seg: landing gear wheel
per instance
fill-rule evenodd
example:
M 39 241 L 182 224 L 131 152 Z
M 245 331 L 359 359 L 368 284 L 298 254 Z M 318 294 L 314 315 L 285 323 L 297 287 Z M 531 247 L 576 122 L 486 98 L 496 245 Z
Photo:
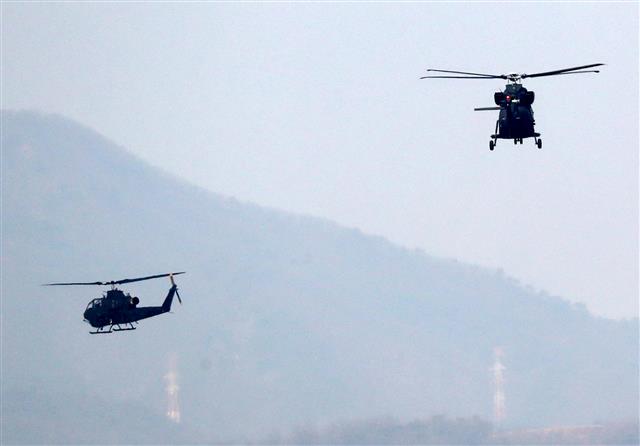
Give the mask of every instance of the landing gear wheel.
M 489 145 L 490 152 L 491 151 L 493 151 L 495 146 L 495 144 L 493 140 L 490 140 Z
M 542 141 L 541 139 L 537 139 L 536 144 L 539 150 L 540 149 L 542 148 Z

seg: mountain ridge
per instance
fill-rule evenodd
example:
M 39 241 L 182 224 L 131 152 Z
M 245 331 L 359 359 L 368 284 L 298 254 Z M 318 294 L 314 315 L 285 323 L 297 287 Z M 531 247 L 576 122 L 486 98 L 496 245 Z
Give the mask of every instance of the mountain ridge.
M 53 113 L 45 113 L 32 110 L 20 110 L 2 109 L 0 114 L 18 117 L 22 115 L 38 117 L 39 119 L 54 121 L 60 125 L 82 131 L 88 139 L 98 137 L 103 144 L 103 148 L 108 148 L 119 158 L 126 160 L 142 167 L 161 179 L 168 181 L 181 188 L 188 189 L 193 193 L 223 202 L 230 206 L 249 207 L 258 212 L 278 214 L 282 218 L 293 218 L 302 220 L 309 224 L 326 225 L 335 227 L 345 231 L 350 231 L 375 240 L 379 240 L 389 244 L 409 254 L 418 254 L 438 262 L 444 262 L 474 269 L 479 269 L 491 274 L 497 273 L 525 288 L 535 293 L 553 298 L 560 299 L 578 307 L 583 307 L 584 304 L 572 301 L 556 294 L 551 294 L 547 291 L 536 286 L 522 281 L 504 272 L 502 268 L 493 268 L 454 258 L 436 256 L 429 254 L 422 248 L 414 248 L 396 243 L 379 234 L 369 234 L 355 227 L 341 224 L 324 217 L 282 210 L 274 207 L 266 206 L 260 204 L 215 192 L 198 185 L 163 168 L 151 164 L 131 152 L 121 145 L 113 143 L 107 138 L 90 127 L 59 114 Z M 600 318 L 615 320 L 635 320 L 639 317 L 618 318 L 610 318 L 593 313 L 587 309 L 592 316 Z

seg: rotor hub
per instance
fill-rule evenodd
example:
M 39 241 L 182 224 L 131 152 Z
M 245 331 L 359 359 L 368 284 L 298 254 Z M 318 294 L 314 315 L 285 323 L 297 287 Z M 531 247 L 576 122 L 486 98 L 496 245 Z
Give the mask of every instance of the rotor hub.
M 508 73 L 506 76 L 506 77 L 509 82 L 516 83 L 520 83 L 523 77 L 523 75 L 518 73 Z

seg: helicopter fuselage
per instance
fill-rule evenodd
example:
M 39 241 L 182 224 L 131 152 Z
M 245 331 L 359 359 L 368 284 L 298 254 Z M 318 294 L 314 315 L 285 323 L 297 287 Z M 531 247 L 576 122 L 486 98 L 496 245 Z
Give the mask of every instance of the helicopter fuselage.
M 84 320 L 88 322 L 92 327 L 99 328 L 123 324 L 131 324 L 134 322 L 168 312 L 170 311 L 173 298 L 177 287 L 173 284 L 162 306 L 158 306 L 138 307 L 139 299 L 131 296 L 118 289 L 114 289 L 107 291 L 103 297 L 94 299 L 88 304 L 84 314 Z
M 525 138 L 541 136 L 534 129 L 535 122 L 534 117 L 534 113 L 531 105 L 534 101 L 534 91 L 529 91 L 520 84 L 513 83 L 506 86 L 504 92 L 499 92 L 494 94 L 494 101 L 500 108 L 497 126 L 496 134 L 491 137 L 495 138 L 519 140 Z
M 512 139 L 515 144 L 522 144 L 523 139 L 533 137 L 538 148 L 542 148 L 542 141 L 539 133 L 535 132 L 534 125 L 535 125 L 534 114 L 532 106 L 535 97 L 534 92 L 526 89 L 521 84 L 514 80 L 512 83 L 506 85 L 505 90 L 494 93 L 494 102 L 499 107 L 483 107 L 474 109 L 477 111 L 484 111 L 499 110 L 498 120 L 496 122 L 495 133 L 491 135 L 491 139 L 489 145 L 490 150 L 494 150 L 496 144 L 498 139 Z

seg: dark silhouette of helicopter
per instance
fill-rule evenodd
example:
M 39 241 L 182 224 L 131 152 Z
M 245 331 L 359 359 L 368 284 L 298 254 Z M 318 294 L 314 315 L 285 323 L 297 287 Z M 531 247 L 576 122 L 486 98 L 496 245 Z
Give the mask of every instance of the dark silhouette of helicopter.
M 94 299 L 88 304 L 84 314 L 84 320 L 97 330 L 89 332 L 92 334 L 101 334 L 116 331 L 134 330 L 133 322 L 159 315 L 170 311 L 174 295 L 182 302 L 176 285 L 173 276 L 185 273 L 183 271 L 130 279 L 124 279 L 116 281 L 96 282 L 49 283 L 44 286 L 51 286 L 87 285 L 112 286 L 102 297 Z M 162 306 L 138 307 L 139 298 L 126 293 L 115 287 L 117 285 L 159 278 L 168 276 L 170 278 L 171 286 Z
M 497 107 L 482 107 L 473 109 L 477 111 L 500 110 L 499 116 L 496 125 L 495 132 L 491 137 L 489 149 L 493 151 L 498 139 L 513 139 L 515 144 L 522 143 L 524 138 L 533 137 L 538 148 L 542 149 L 542 140 L 539 133 L 534 131 L 534 114 L 531 106 L 534 101 L 534 92 L 523 87 L 521 83 L 522 79 L 549 76 L 588 73 L 598 73 L 600 70 L 585 70 L 605 64 L 598 63 L 550 71 L 530 74 L 511 73 L 498 75 L 456 71 L 432 69 L 426 70 L 434 72 L 459 74 L 464 76 L 434 75 L 423 76 L 419 79 L 434 78 L 459 79 L 504 79 L 509 82 L 503 92 L 495 92 L 494 101 Z

